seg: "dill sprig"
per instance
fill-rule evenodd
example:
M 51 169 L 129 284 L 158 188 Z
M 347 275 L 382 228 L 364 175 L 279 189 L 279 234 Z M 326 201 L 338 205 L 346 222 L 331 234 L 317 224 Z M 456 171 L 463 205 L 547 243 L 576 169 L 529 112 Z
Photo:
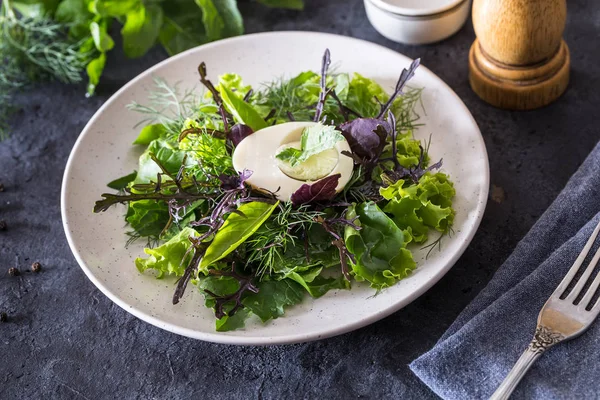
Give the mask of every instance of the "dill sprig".
M 135 101 L 127 105 L 127 109 L 142 114 L 144 117 L 134 127 L 151 124 L 162 124 L 172 136 L 179 136 L 187 119 L 192 117 L 197 110 L 199 104 L 199 100 L 195 93 L 195 88 L 185 90 L 181 92 L 180 83 L 176 83 L 172 86 L 163 79 L 158 77 L 154 77 L 154 88 L 149 95 L 147 104 L 141 104 Z
M 247 241 L 250 253 L 248 260 L 248 264 L 255 263 L 257 266 L 257 276 L 261 277 L 272 272 L 275 266 L 283 261 L 283 256 L 289 246 L 296 246 L 298 241 L 309 230 L 311 225 L 316 223 L 318 219 L 324 215 L 324 212 L 310 208 L 307 204 L 299 207 L 296 207 L 290 202 L 279 204 L 277 212 L 272 219 L 262 226 L 260 230 Z
M 70 39 L 68 35 L 68 25 L 56 22 L 47 17 L 29 18 L 20 16 L 14 9 L 10 0 L 5 0 L 0 6 L 0 73 L 0 140 L 8 136 L 8 119 L 12 111 L 11 102 L 14 92 L 38 80 L 50 78 L 65 83 L 76 83 L 82 80 L 82 72 L 95 55 L 94 51 L 84 51 L 83 42 Z

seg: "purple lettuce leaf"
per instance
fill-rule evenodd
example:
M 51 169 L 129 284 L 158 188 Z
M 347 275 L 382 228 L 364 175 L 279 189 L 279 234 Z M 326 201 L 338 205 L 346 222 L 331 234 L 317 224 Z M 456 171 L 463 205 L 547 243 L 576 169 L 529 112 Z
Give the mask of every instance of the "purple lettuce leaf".
M 255 132 L 248 126 L 243 124 L 238 123 L 233 126 L 228 134 L 228 138 L 234 146 L 238 146 L 241 141 Z
M 336 190 L 341 174 L 335 174 L 322 179 L 312 184 L 303 184 L 297 191 L 292 194 L 291 199 L 292 203 L 297 206 L 303 204 L 330 200 L 334 198 L 336 194 Z
M 370 118 L 358 118 L 349 122 L 345 122 L 339 126 L 343 134 L 350 146 L 352 153 L 360 158 L 369 162 L 376 162 L 384 149 L 386 142 L 387 133 L 391 129 L 388 122 L 380 119 Z

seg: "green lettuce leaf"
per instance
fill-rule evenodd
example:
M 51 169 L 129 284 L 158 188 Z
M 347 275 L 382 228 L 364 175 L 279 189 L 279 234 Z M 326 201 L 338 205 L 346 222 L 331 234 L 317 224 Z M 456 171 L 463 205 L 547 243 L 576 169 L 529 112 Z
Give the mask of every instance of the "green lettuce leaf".
M 344 140 L 344 135 L 333 126 L 319 124 L 307 127 L 303 131 L 301 138 L 301 149 L 291 148 L 286 148 L 276 155 L 277 158 L 288 162 L 291 166 L 295 166 L 307 160 L 312 156 L 334 147 L 340 141 Z
M 163 137 L 166 135 L 167 131 L 163 124 L 153 124 L 143 127 L 140 133 L 133 143 L 133 144 L 144 145 L 149 145 L 152 141 Z
M 446 234 L 452 225 L 455 213 L 452 207 L 452 199 L 455 195 L 455 190 L 447 175 L 442 173 L 431 174 L 427 173 L 422 177 L 417 185 L 401 180 L 387 187 L 380 189 L 380 194 L 390 202 L 384 207 L 384 211 L 392 215 L 397 226 L 409 235 L 409 239 L 417 243 L 422 243 L 427 240 L 429 227 Z
M 374 117 L 378 115 L 380 110 L 380 106 L 376 99 L 382 102 L 388 101 L 389 97 L 382 87 L 373 80 L 365 77 L 357 73 L 354 73 L 349 83 L 347 96 L 344 104 L 364 117 Z
M 350 207 L 346 217 L 350 219 L 358 216 L 357 225 L 361 226 L 361 230 L 358 231 L 348 225 L 345 230 L 345 240 L 347 248 L 356 257 L 356 263 L 351 263 L 356 280 L 367 280 L 373 288 L 380 289 L 391 286 L 397 281 L 409 275 L 412 270 L 416 268 L 416 264 L 412 257 L 412 253 L 405 248 L 403 231 L 374 203 L 369 202 Z
M 244 85 L 242 78 L 240 75 L 233 73 L 228 73 L 219 76 L 219 80 L 217 86 L 215 87 L 217 91 L 221 92 L 222 88 L 226 87 L 238 97 L 238 98 L 243 99 L 247 93 L 251 90 L 251 85 Z M 208 99 L 213 98 L 212 92 L 206 90 L 204 97 Z
M 297 304 L 301 302 L 304 296 L 304 290 L 299 284 L 289 279 L 285 279 L 278 281 L 263 281 L 258 284 L 259 292 L 255 294 L 252 293 L 244 298 L 242 302 L 250 311 L 258 316 L 263 322 L 280 317 L 284 314 L 285 307 Z
M 163 139 L 157 139 L 152 141 L 144 153 L 140 156 L 139 163 L 138 174 L 134 182 L 137 184 L 142 183 L 156 182 L 157 174 L 163 172 L 151 156 L 154 155 L 164 168 L 172 174 L 176 174 L 179 170 L 184 159 L 185 155 L 184 151 L 179 150 L 178 145 Z M 189 160 L 190 166 L 193 161 Z
M 205 270 L 209 266 L 225 257 L 233 251 L 254 233 L 269 217 L 277 207 L 279 203 L 274 204 L 270 204 L 263 202 L 250 202 L 239 205 L 238 210 L 242 215 L 235 213 L 231 213 L 221 228 L 217 231 L 200 264 L 200 269 Z
M 232 114 L 236 122 L 248 125 L 255 132 L 268 126 L 268 125 L 264 119 L 252 105 L 246 102 L 235 94 L 232 90 L 225 86 L 221 86 L 221 96 L 226 109 Z
M 149 269 L 153 269 L 157 271 L 157 278 L 161 278 L 167 275 L 172 275 L 178 277 L 182 276 L 188 263 L 191 259 L 193 252 L 188 252 L 192 242 L 187 238 L 198 236 L 197 232 L 191 228 L 186 227 L 178 234 L 162 245 L 154 249 L 148 248 L 143 250 L 149 257 L 145 259 L 141 258 L 136 258 L 135 262 L 136 266 L 141 273 Z

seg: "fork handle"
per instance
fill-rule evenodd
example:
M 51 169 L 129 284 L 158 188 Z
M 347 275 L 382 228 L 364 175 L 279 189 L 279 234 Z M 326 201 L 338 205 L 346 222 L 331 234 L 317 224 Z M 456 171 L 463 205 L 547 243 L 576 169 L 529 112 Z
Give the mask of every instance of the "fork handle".
M 491 397 L 490 400 L 503 400 L 508 399 L 518 384 L 529 369 L 533 364 L 541 355 L 545 349 L 533 349 L 531 344 L 523 353 L 507 376 Z

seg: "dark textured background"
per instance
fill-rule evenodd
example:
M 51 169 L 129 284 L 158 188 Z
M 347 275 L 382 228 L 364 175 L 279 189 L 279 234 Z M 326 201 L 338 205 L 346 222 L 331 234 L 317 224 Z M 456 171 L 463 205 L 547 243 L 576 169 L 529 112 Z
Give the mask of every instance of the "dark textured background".
M 72 145 L 89 118 L 114 91 L 141 72 L 167 56 L 158 48 L 140 60 L 126 60 L 117 50 L 110 53 L 108 67 L 96 98 L 84 99 L 84 86 L 42 85 L 16 97 L 20 110 L 12 121 L 13 131 L 10 139 L 0 143 L 0 180 L 6 187 L 0 195 L 0 218 L 7 221 L 8 230 L 0 233 L 0 309 L 9 313 L 10 322 L 0 324 L 0 399 L 29 398 L 85 398 L 89 399 L 138 398 L 249 398 L 266 399 L 299 398 L 422 398 L 435 396 L 411 374 L 406 364 L 428 349 L 484 285 L 557 194 L 599 138 L 597 126 L 600 100 L 600 55 L 598 51 L 600 10 L 593 1 L 570 1 L 568 22 L 565 35 L 572 53 L 572 81 L 566 94 L 551 106 L 532 112 L 512 112 L 497 110 L 481 102 L 469 89 L 467 78 L 467 53 L 475 36 L 470 21 L 457 35 L 439 44 L 419 47 L 395 44 L 380 37 L 368 23 L 361 0 L 308 0 L 304 13 L 272 10 L 244 2 L 241 7 L 248 32 L 283 30 L 311 30 L 331 32 L 366 39 L 389 47 L 412 57 L 421 57 L 425 65 L 451 86 L 465 102 L 479 124 L 489 151 L 492 184 L 504 190 L 504 201 L 490 201 L 479 232 L 459 262 L 437 285 L 410 306 L 379 322 L 349 334 L 313 343 L 265 348 L 216 345 L 179 337 L 140 321 L 110 302 L 85 276 L 70 253 L 60 221 L 59 196 L 63 170 Z M 12 278 L 4 272 L 14 265 L 24 271 L 22 277 Z M 34 260 L 44 265 L 42 274 L 26 272 Z

